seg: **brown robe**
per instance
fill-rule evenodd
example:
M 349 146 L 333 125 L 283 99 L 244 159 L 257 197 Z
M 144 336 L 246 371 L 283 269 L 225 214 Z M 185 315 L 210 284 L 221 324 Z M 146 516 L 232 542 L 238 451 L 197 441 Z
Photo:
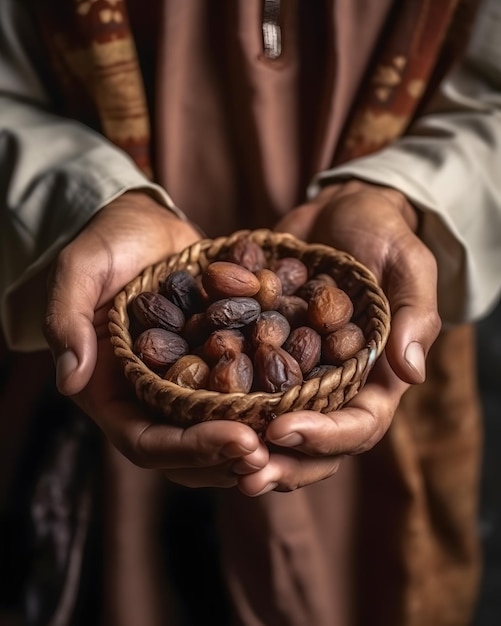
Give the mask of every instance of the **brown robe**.
M 458 14 L 470 3 L 440 2 L 282 2 L 282 55 L 276 59 L 264 58 L 261 36 L 262 2 L 235 0 L 213 3 L 190 0 L 167 0 L 153 3 L 146 17 L 143 3 L 128 2 L 129 18 L 138 51 L 137 59 L 124 4 L 96 0 L 87 13 L 69 14 L 69 7 L 41 20 L 67 85 L 77 85 L 69 92 L 86 97 L 62 98 L 64 112 L 97 126 L 167 189 L 176 203 L 210 235 L 229 233 L 237 227 L 272 226 L 278 217 L 304 200 L 305 189 L 312 176 L 322 169 L 381 147 L 404 130 L 427 97 L 426 85 L 434 86 L 455 51 Z M 476 527 L 481 429 L 474 378 L 472 329 L 466 326 L 442 333 L 429 355 L 427 382 L 407 392 L 387 436 L 370 452 L 345 465 L 336 477 L 289 494 L 271 493 L 256 499 L 245 498 L 236 491 L 223 491 L 216 495 L 223 565 L 237 624 L 333 626 L 350 614 L 352 599 L 359 626 L 467 626 L 475 602 L 480 562 Z M 380 142 L 361 132 L 368 111 L 388 113 L 393 121 Z M 118 526 L 109 531 L 119 563 L 136 563 L 126 542 L 117 541 Z M 162 44 L 156 57 L 152 23 L 160 29 Z M 398 80 L 388 82 L 381 71 L 390 65 Z M 149 536 L 140 554 L 153 554 Z M 137 498 L 150 479 L 138 479 Z M 109 593 L 124 597 L 120 581 Z M 125 504 L 134 509 L 132 485 Z M 422 86 L 420 90 L 405 89 L 411 81 Z M 154 8 L 159 11 L 156 20 L 150 21 Z M 139 520 L 134 529 L 148 527 Z

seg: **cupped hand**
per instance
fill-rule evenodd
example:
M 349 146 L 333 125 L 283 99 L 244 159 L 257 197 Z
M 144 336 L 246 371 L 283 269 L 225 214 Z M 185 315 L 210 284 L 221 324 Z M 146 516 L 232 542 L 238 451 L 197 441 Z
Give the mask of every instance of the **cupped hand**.
M 60 392 L 71 397 L 99 426 L 112 443 L 134 463 L 140 466 L 162 470 L 170 480 L 192 487 L 207 486 L 229 487 L 237 483 L 237 475 L 232 468 L 237 461 L 239 474 L 262 468 L 268 460 L 268 450 L 250 428 L 238 423 L 217 421 L 200 424 L 187 429 L 156 423 L 136 400 L 114 356 L 109 336 L 107 314 L 113 298 L 124 286 L 144 269 L 199 239 L 196 230 L 142 192 L 127 192 L 102 209 L 79 235 L 61 251 L 53 267 L 48 284 L 48 304 L 45 325 L 45 335 L 55 359 L 57 385 Z
M 239 480 L 239 489 L 251 497 L 272 490 L 292 490 L 326 478 L 336 473 L 343 456 L 362 453 L 372 448 L 386 433 L 403 394 L 411 384 L 424 382 L 426 356 L 439 332 L 441 324 L 437 309 L 437 267 L 433 255 L 415 234 L 418 223 L 417 213 L 403 195 L 395 190 L 357 181 L 326 187 L 317 197 L 289 214 L 277 225 L 276 230 L 291 233 L 304 241 L 324 243 L 350 253 L 373 272 L 389 299 L 392 316 L 391 330 L 384 353 L 376 363 L 362 391 L 343 409 L 326 415 L 311 411 L 299 411 L 281 415 L 269 425 L 265 435 L 271 451 L 270 460 L 264 468 Z

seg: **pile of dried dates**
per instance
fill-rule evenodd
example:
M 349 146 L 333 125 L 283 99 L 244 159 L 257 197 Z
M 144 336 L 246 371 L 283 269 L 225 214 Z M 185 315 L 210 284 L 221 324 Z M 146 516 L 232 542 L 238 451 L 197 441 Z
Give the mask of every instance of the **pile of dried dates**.
M 223 260 L 213 261 L 198 277 L 183 269 L 174 271 L 160 283 L 158 292 L 148 291 L 138 294 L 131 302 L 131 329 L 134 351 L 149 368 L 165 379 L 189 389 L 203 389 L 226 393 L 259 391 L 272 393 L 285 391 L 342 364 L 365 346 L 366 340 L 360 327 L 352 321 L 353 302 L 329 274 L 320 274 L 310 277 L 307 266 L 296 257 L 277 258 L 268 263 L 262 248 L 252 240 L 246 237 L 237 240 L 229 249 Z

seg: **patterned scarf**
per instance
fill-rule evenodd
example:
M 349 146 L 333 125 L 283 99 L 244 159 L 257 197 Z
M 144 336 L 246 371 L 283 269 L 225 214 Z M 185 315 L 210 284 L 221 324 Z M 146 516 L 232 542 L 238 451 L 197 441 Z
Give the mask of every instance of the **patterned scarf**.
M 128 10 L 133 3 L 122 0 L 38 0 L 33 6 L 39 17 L 41 31 L 46 40 L 55 76 L 54 93 L 59 95 L 62 112 L 100 130 L 108 139 L 130 155 L 141 170 L 150 176 L 152 171 L 150 125 L 146 94 Z M 358 96 L 352 115 L 343 134 L 334 162 L 339 163 L 373 152 L 383 147 L 405 132 L 412 120 L 463 46 L 478 0 L 401 0 L 395 4 L 362 90 Z M 156 8 L 149 5 L 148 16 Z

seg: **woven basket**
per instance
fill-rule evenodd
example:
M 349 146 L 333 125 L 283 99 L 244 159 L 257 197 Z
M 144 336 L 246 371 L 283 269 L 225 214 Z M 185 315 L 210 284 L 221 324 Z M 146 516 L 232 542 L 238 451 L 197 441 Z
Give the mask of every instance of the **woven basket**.
M 115 354 L 121 361 L 125 375 L 132 384 L 139 400 L 161 418 L 171 423 L 185 427 L 205 420 L 224 419 L 236 420 L 247 424 L 260 433 L 274 417 L 289 411 L 308 409 L 325 413 L 339 409 L 354 397 L 364 384 L 368 374 L 384 347 L 389 333 L 390 317 L 388 301 L 371 272 L 347 253 L 320 244 L 306 244 L 289 235 L 261 229 L 253 231 L 238 231 L 229 236 L 212 240 L 204 239 L 144 271 L 118 294 L 109 313 L 109 329 Z M 212 261 L 224 259 L 228 248 L 243 235 L 248 236 L 262 247 L 268 260 L 289 256 L 298 257 L 308 267 L 310 274 L 327 273 L 333 277 L 340 288 L 347 292 L 354 304 L 354 319 L 364 332 L 367 342 L 366 346 L 341 366 L 319 378 L 313 378 L 282 393 L 253 392 L 249 393 L 222 393 L 205 390 L 190 390 L 163 379 L 150 370 L 132 351 L 133 340 L 129 328 L 129 304 L 142 291 L 158 291 L 159 284 L 172 270 L 187 269 L 195 276 L 201 273 Z

